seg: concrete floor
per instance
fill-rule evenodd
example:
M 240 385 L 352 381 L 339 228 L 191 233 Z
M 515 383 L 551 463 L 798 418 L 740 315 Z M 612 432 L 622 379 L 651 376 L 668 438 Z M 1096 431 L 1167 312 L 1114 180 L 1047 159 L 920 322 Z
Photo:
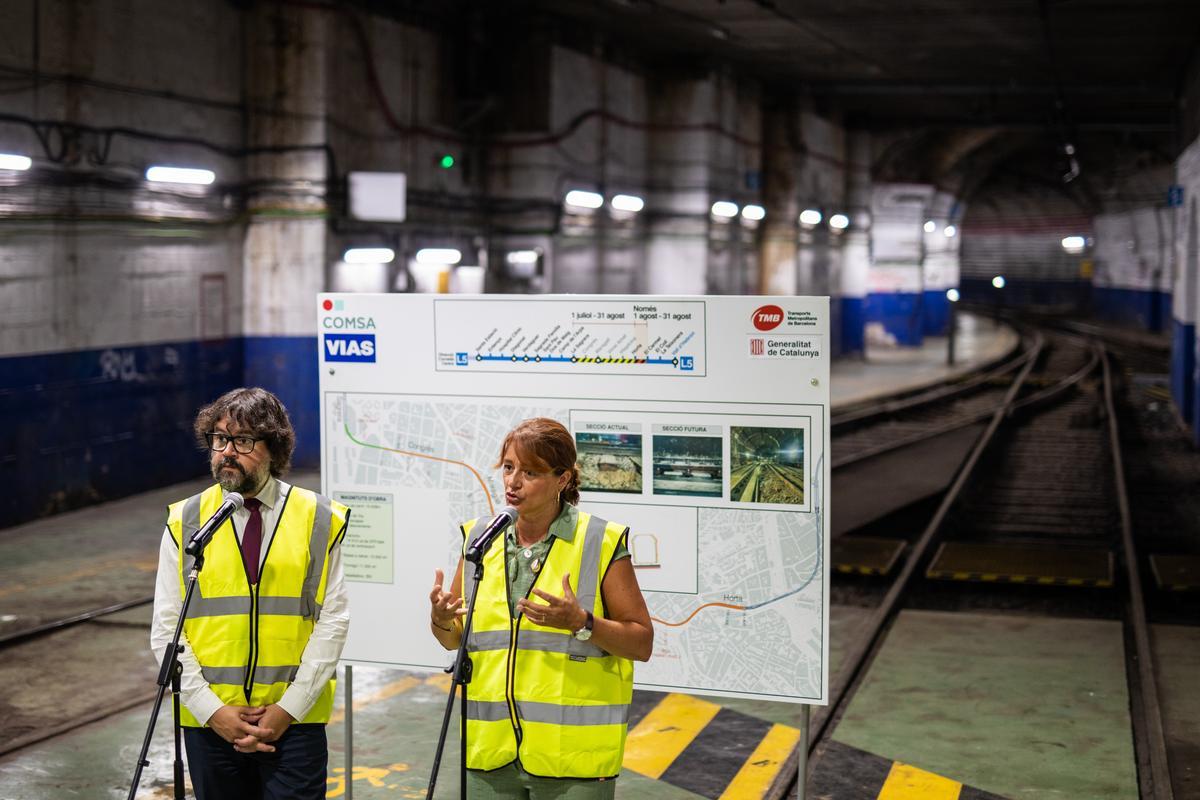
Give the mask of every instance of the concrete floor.
M 1120 622 L 909 610 L 901 612 L 867 678 L 836 731 L 837 741 L 921 768 L 1014 800 L 1054 800 L 1058 798 L 1134 798 L 1138 797 Z
M 997 796 L 1021 800 L 1039 798 L 1137 798 L 1119 623 L 1093 620 L 1071 620 L 1003 614 L 961 614 L 910 610 L 901 613 L 871 672 L 836 731 L 834 742 L 861 751 L 851 772 L 869 774 L 863 760 L 901 762 Z M 354 668 L 354 795 L 363 798 L 423 797 L 448 687 L 447 677 L 360 666 Z M 120 692 L 152 688 L 154 668 L 145 650 L 146 612 L 136 609 L 101 627 L 85 625 L 73 640 L 22 653 L 21 663 L 0 664 L 0 680 L 13 690 L 4 726 L 40 707 L 46 723 L 77 715 L 82 706 L 102 706 Z M 144 703 L 0 758 L 0 798 L 123 798 L 150 707 Z M 1190 688 L 1200 662 L 1200 630 L 1175 626 L 1155 631 L 1163 667 L 1164 710 L 1176 757 L 1176 798 L 1195 799 L 1194 753 L 1200 740 L 1196 695 Z M 618 798 L 721 798 L 720 786 L 687 791 L 669 771 L 656 781 L 627 768 L 618 783 Z M 170 716 L 163 711 L 139 798 L 169 798 L 171 779 Z M 331 746 L 329 797 L 345 797 L 344 680 L 329 731 Z M 732 714 L 795 727 L 799 708 L 785 704 L 725 700 L 718 722 Z M 833 671 L 839 667 L 841 652 L 867 617 L 866 609 L 838 606 L 832 611 Z M 437 797 L 457 797 L 456 719 L 444 758 Z M 719 754 L 687 751 L 686 759 L 703 763 Z M 639 759 L 638 743 L 631 737 L 629 762 Z M 875 796 L 874 792 L 833 796 L 853 800 Z M 62 674 L 50 675 L 51 663 L 60 663 Z M 737 736 L 737 730 L 716 731 L 725 738 Z M 90 687 L 64 693 L 60 687 Z M 642 704 L 659 702 L 656 694 Z
M 971 371 L 981 365 L 999 359 L 1019 344 L 1019 336 L 1011 327 L 968 313 L 959 313 L 955 342 L 955 366 L 947 365 L 948 339 L 943 336 L 925 338 L 921 347 L 901 347 L 868 341 L 864 356 L 859 359 L 839 359 L 831 366 L 831 403 L 835 410 L 840 406 L 859 403 L 892 394 L 916 390 Z
M 1200 800 L 1200 692 L 1195 684 L 1200 673 L 1200 627 L 1187 627 L 1175 625 L 1154 626 L 1152 644 L 1159 669 L 1159 683 L 1165 734 L 1175 800 Z
M 998 795 L 1015 798 L 1136 797 L 1124 682 L 1120 669 L 1120 630 L 1115 623 L 991 615 L 902 612 L 868 679 L 834 735 L 840 747 L 863 750 L 884 765 L 894 758 Z M 0 798 L 123 798 L 145 727 L 156 669 L 147 647 L 148 606 L 9 649 L 0 661 L 0 683 L 9 688 L 0 704 L 0 748 L 44 735 L 89 715 L 103 718 L 0 757 Z M 0 537 L 0 635 L 65 615 L 152 593 L 156 551 L 167 504 L 208 483 L 200 480 L 5 530 Z M 346 779 L 343 705 L 331 723 L 330 797 L 345 797 L 350 784 L 359 798 L 423 797 L 448 686 L 446 677 L 359 666 L 354 669 L 354 770 Z M 617 784 L 621 798 L 757 797 L 722 791 L 726 781 L 704 783 L 705 771 L 756 760 L 776 771 L 779 764 L 755 757 L 739 738 L 769 730 L 793 737 L 800 709 L 790 704 L 724 700 L 708 711 L 717 729 L 701 731 L 658 781 L 627 768 Z M 1164 663 L 1164 703 L 1169 735 L 1178 753 L 1197 753 L 1199 707 L 1190 685 L 1200 667 L 1200 636 L 1194 628 L 1179 628 L 1156 633 Z M 864 362 L 835 369 L 834 401 L 851 402 L 883 385 L 912 387 L 945 375 L 943 341 L 928 340 L 922 357 L 872 348 Z M 163 710 L 139 798 L 169 798 L 171 778 L 170 716 Z M 960 352 L 980 361 L 996 358 L 1016 343 L 1010 330 L 964 317 Z M 831 609 L 831 674 L 868 611 L 844 606 Z M 444 758 L 438 797 L 457 797 L 457 748 L 453 736 Z M 653 735 L 631 737 L 630 763 L 639 761 L 638 747 L 657 747 Z M 664 696 L 638 694 L 642 718 Z M 292 476 L 301 485 L 320 485 L 315 472 Z M 679 700 L 679 707 L 708 704 L 709 700 Z M 1194 786 L 1196 778 L 1189 771 L 1180 786 Z

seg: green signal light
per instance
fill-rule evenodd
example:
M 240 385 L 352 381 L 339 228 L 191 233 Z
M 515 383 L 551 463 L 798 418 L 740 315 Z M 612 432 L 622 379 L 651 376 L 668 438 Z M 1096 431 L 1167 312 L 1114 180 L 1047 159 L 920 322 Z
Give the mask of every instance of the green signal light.
M 444 154 L 440 160 L 440 166 L 445 169 L 451 169 L 455 164 L 455 159 L 453 155 L 449 154 Z

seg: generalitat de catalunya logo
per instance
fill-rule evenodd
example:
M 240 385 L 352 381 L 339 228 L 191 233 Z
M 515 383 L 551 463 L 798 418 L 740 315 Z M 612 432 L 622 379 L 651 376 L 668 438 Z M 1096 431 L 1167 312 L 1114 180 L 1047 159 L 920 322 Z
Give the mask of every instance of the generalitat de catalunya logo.
M 764 305 L 755 310 L 752 315 L 752 321 L 755 328 L 760 331 L 771 331 L 782 323 L 784 316 L 782 308 L 777 305 Z

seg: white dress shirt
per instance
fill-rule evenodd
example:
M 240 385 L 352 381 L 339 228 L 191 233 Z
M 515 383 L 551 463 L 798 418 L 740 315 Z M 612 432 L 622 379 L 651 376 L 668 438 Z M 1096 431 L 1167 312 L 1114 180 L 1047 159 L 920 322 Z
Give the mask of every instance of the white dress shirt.
M 326 683 L 333 675 L 347 636 L 349 615 L 340 546 L 335 546 L 329 555 L 327 587 L 322 610 L 304 650 L 296 677 L 278 702 L 279 706 L 297 721 L 303 719 L 318 698 Z M 169 530 L 165 528 L 160 550 L 151 633 L 151 647 L 160 663 L 174 632 L 182 606 L 179 566 L 179 550 Z M 204 725 L 224 704 L 204 679 L 184 633 L 180 636 L 185 648 L 181 654 L 181 702 Z M 263 542 L 260 551 L 260 567 L 267 554 L 284 501 L 292 486 L 270 476 L 263 488 L 256 496 L 262 503 Z M 239 544 L 251 512 L 244 507 L 234 513 L 232 520 Z

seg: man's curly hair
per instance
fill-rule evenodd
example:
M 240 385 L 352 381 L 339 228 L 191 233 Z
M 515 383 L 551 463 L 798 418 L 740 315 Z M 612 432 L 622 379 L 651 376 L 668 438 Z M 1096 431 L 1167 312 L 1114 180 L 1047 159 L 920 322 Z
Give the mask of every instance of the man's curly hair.
M 257 386 L 231 390 L 198 412 L 193 428 L 197 443 L 205 451 L 210 450 L 204 434 L 211 432 L 219 421 L 227 416 L 235 423 L 240 434 L 250 435 L 265 440 L 270 454 L 270 472 L 275 478 L 283 477 L 290 468 L 291 457 L 295 447 L 295 433 L 285 407 L 275 395 Z

